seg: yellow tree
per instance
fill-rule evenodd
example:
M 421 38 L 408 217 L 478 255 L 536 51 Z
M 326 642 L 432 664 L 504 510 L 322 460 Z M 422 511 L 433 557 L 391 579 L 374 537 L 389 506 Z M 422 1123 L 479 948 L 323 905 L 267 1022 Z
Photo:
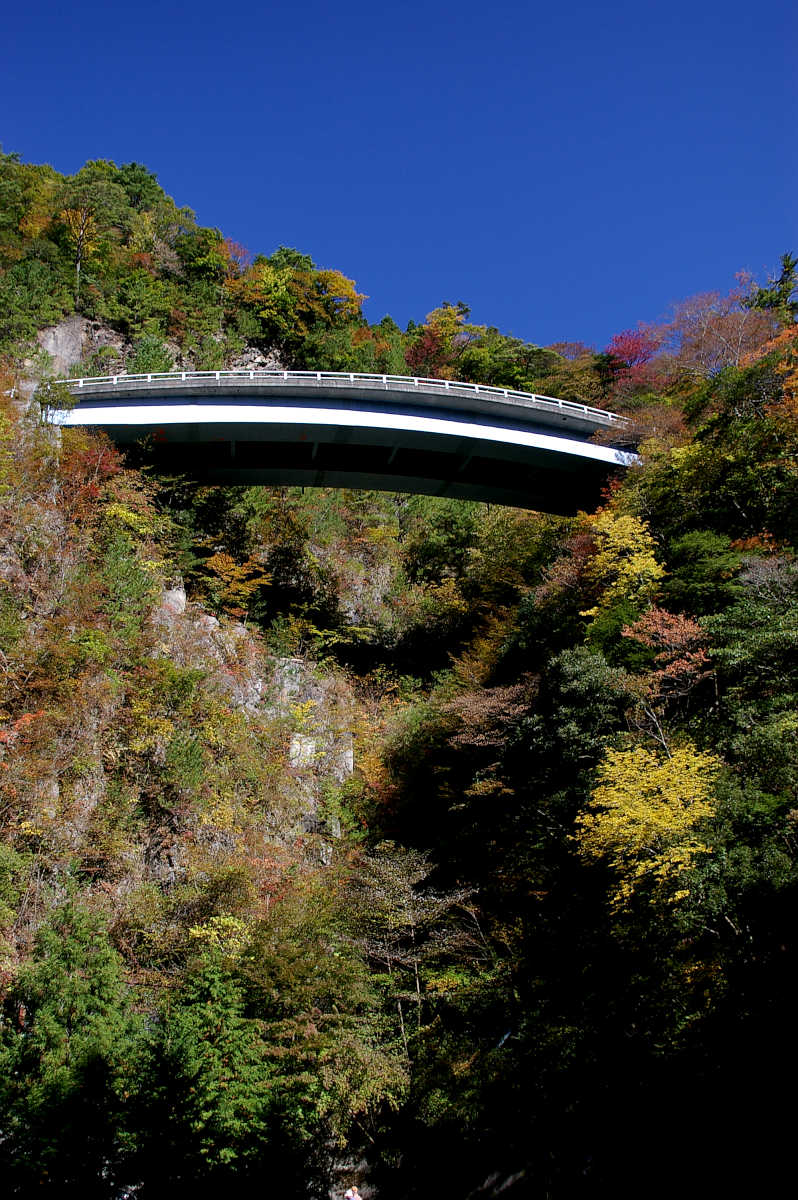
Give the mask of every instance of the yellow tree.
M 627 603 L 640 610 L 652 599 L 665 572 L 656 557 L 654 540 L 645 522 L 631 515 L 614 513 L 609 510 L 603 510 L 588 518 L 587 525 L 595 547 L 595 552 L 586 563 L 585 574 L 599 593 L 598 603 L 593 607 L 582 612 L 582 616 L 594 617 L 620 603 Z
M 316 289 L 320 295 L 325 312 L 329 319 L 356 319 L 360 317 L 363 302 L 367 297 L 357 291 L 355 282 L 337 270 L 321 269 L 315 272 Z
M 249 558 L 242 562 L 238 561 L 225 551 L 217 551 L 203 563 L 208 581 L 208 587 L 212 598 L 230 615 L 240 618 L 245 617 L 253 597 L 258 590 L 271 582 L 271 578 L 257 561 Z
M 287 334 L 292 327 L 295 301 L 289 285 L 293 276 L 289 268 L 275 267 L 264 259 L 260 259 L 236 277 L 228 278 L 226 284 L 227 293 L 234 304 L 244 304 L 253 310 L 264 324 L 266 336 L 279 339 Z
M 577 819 L 574 839 L 583 860 L 607 862 L 619 878 L 610 899 L 615 911 L 626 909 L 638 891 L 648 891 L 651 903 L 677 903 L 688 896 L 687 876 L 699 855 L 711 852 L 700 831 L 700 825 L 714 814 L 713 787 L 722 765 L 719 759 L 689 743 L 673 751 L 668 758 L 642 746 L 627 750 L 608 750 L 598 769 L 598 781 L 586 810 Z

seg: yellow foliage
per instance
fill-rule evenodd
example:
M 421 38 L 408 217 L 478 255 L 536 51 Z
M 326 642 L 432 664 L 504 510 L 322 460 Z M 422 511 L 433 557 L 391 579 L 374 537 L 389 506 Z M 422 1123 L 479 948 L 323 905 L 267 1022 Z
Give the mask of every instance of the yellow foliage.
M 226 955 L 237 956 L 243 951 L 249 940 L 249 927 L 245 921 L 229 914 L 211 917 L 207 922 L 189 928 L 189 938 L 199 947 L 220 951 Z
M 167 564 L 167 560 L 162 558 L 160 559 L 139 559 L 139 567 L 147 574 L 159 578 Z
M 426 325 L 444 339 L 452 339 L 463 332 L 467 313 L 466 309 L 450 304 L 444 304 L 427 314 Z
M 254 559 L 248 558 L 244 563 L 238 563 L 228 552 L 220 551 L 205 560 L 204 567 L 210 578 L 212 590 L 216 592 L 218 601 L 226 611 L 235 616 L 245 616 L 248 605 L 257 591 L 271 582 L 271 578 Z
M 34 239 L 39 238 L 45 231 L 50 224 L 53 216 L 54 200 L 58 187 L 57 177 L 47 178 L 38 177 L 35 187 L 30 190 L 27 198 L 28 208 L 19 223 L 19 230 L 25 238 Z
M 655 545 L 646 523 L 633 516 L 604 510 L 588 518 L 588 526 L 596 546 L 596 552 L 587 564 L 586 575 L 599 587 L 601 594 L 598 604 L 580 615 L 592 617 L 622 601 L 629 601 L 642 607 L 653 597 L 666 571 L 656 560 Z
M 175 726 L 171 720 L 153 713 L 149 696 L 145 694 L 136 694 L 130 699 L 131 731 L 129 746 L 134 753 L 143 754 L 162 749 L 169 744 L 175 733 Z
M 452 660 L 455 675 L 459 682 L 470 688 L 484 686 L 495 668 L 500 658 L 502 650 L 508 639 L 510 628 L 510 621 L 507 609 L 500 609 L 487 617 L 480 631 L 476 633 L 466 648 Z
M 209 802 L 207 808 L 200 814 L 200 824 L 205 827 L 209 827 L 219 830 L 232 830 L 236 824 L 236 811 L 234 803 L 235 797 L 229 794 L 223 793 L 213 796 Z
M 64 222 L 74 243 L 79 247 L 83 256 L 87 255 L 97 246 L 98 238 L 98 228 L 97 221 L 92 211 L 88 207 L 84 207 L 65 209 L 59 214 Z
M 289 286 L 292 272 L 285 268 L 276 268 L 261 260 L 238 277 L 227 281 L 228 292 L 234 301 L 252 305 L 260 316 L 282 331 L 287 332 L 290 327 L 290 318 L 292 302 Z
M 154 513 L 137 511 L 117 502 L 112 502 L 105 506 L 103 514 L 106 520 L 113 528 L 122 529 L 143 536 L 150 536 L 158 532 L 158 522 Z
M 609 750 L 598 770 L 598 782 L 587 810 L 577 820 L 576 843 L 584 860 L 605 860 L 619 874 L 620 882 L 611 899 L 614 910 L 626 908 L 640 886 L 652 888 L 652 904 L 662 899 L 674 904 L 690 895 L 681 878 L 690 870 L 699 854 L 711 851 L 695 830 L 700 823 L 713 815 L 716 809 L 711 797 L 714 782 L 722 764 L 716 757 L 689 744 L 675 750 L 669 759 L 643 747 L 620 751 Z
M 290 710 L 296 729 L 301 730 L 306 729 L 310 726 L 312 714 L 317 703 L 314 699 L 310 699 L 297 703 L 291 706 Z
M 424 589 L 422 600 L 422 611 L 437 619 L 444 619 L 449 616 L 458 616 L 464 614 L 468 611 L 468 605 L 461 593 L 454 579 L 447 577 L 439 582 L 428 584 Z
M 13 454 L 14 430 L 11 422 L 6 415 L 0 412 L 0 495 L 8 489 L 13 463 Z
M 355 318 L 360 315 L 362 304 L 367 297 L 363 294 L 357 292 L 355 283 L 337 270 L 327 269 L 322 269 L 317 272 L 316 277 L 324 295 L 330 299 L 334 307 L 336 315 L 347 318 Z
M 371 710 L 361 709 L 353 714 L 352 725 L 354 761 L 357 774 L 369 791 L 379 795 L 389 784 L 389 771 L 385 761 L 383 750 L 387 724 L 387 713 L 378 709 Z
M 43 836 L 45 831 L 42 825 L 38 824 L 34 821 L 29 819 L 23 819 L 18 826 L 18 832 L 22 837 L 35 839 Z
M 156 237 L 155 216 L 151 211 L 135 212 L 130 219 L 130 228 L 128 238 L 128 245 L 131 251 L 135 253 L 149 252 L 153 249 Z

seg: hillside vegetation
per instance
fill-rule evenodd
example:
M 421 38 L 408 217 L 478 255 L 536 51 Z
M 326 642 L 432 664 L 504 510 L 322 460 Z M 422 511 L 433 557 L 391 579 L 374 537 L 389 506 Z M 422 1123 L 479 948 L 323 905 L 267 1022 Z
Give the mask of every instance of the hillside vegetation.
M 601 351 L 576 342 L 542 348 L 471 322 L 465 304 L 443 304 L 419 324 L 367 323 L 355 282 L 286 247 L 255 258 L 175 205 L 144 167 L 94 161 L 70 178 L 5 154 L 0 162 L 0 1164 L 8 1195 L 161 1196 L 169 1187 L 324 1197 L 356 1178 L 382 1198 L 557 1197 L 768 1186 L 768 1173 L 788 1157 L 790 1109 L 781 1098 L 794 1073 L 798 900 L 798 310 L 795 258 L 785 254 L 778 276 L 683 301 L 657 324 L 621 332 Z M 610 485 L 597 511 L 568 519 L 462 502 L 364 492 L 210 488 L 153 473 L 143 453 L 126 461 L 101 435 L 52 428 L 23 397 L 55 372 L 43 347 L 65 320 L 80 322 L 75 372 L 271 364 L 465 378 L 597 403 L 629 414 L 642 462 Z

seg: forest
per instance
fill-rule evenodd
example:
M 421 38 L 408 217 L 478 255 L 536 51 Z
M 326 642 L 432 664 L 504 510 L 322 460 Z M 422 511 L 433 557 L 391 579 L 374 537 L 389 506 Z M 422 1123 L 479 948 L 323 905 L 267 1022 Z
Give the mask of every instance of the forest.
M 791 1161 L 798 910 L 798 259 L 788 252 L 763 282 L 740 273 L 727 291 L 692 296 L 598 348 L 575 341 L 542 347 L 472 321 L 468 304 L 449 300 L 403 331 L 389 316 L 369 324 L 355 280 L 291 247 L 255 255 L 176 205 L 145 166 L 93 160 L 71 176 L 0 153 L 0 1170 L 8 1196 L 155 1197 L 177 1188 L 340 1198 L 352 1181 L 378 1200 L 536 1198 L 768 1190 Z M 569 518 L 440 498 L 324 489 L 211 488 L 152 470 L 144 447 L 126 459 L 102 434 L 53 427 L 43 416 L 67 374 L 278 366 L 462 379 L 580 401 L 625 414 L 640 463 L 610 481 L 596 510 Z M 64 366 L 46 348 L 67 324 L 80 349 Z

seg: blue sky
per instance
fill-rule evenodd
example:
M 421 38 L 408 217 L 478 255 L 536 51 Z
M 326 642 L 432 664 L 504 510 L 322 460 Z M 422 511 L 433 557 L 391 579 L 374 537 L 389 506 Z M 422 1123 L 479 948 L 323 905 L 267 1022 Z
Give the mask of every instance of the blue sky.
M 622 2 L 572 4 L 414 0 L 395 5 L 353 2 L 169 4 L 140 0 L 134 7 L 80 0 L 75 5 L 32 0 L 4 16 L 2 148 L 71 173 L 90 157 L 143 162 L 156 172 L 169 195 L 257 253 L 290 244 L 357 279 L 372 320 L 388 312 L 403 326 L 445 300 L 469 302 L 474 318 L 540 344 L 578 338 L 602 347 L 615 332 L 661 315 L 669 304 L 695 292 L 732 286 L 738 268 L 763 277 L 787 248 L 798 252 L 796 128 L 798 7 L 790 0 L 760 6 L 738 0 L 674 0 L 668 5 Z

